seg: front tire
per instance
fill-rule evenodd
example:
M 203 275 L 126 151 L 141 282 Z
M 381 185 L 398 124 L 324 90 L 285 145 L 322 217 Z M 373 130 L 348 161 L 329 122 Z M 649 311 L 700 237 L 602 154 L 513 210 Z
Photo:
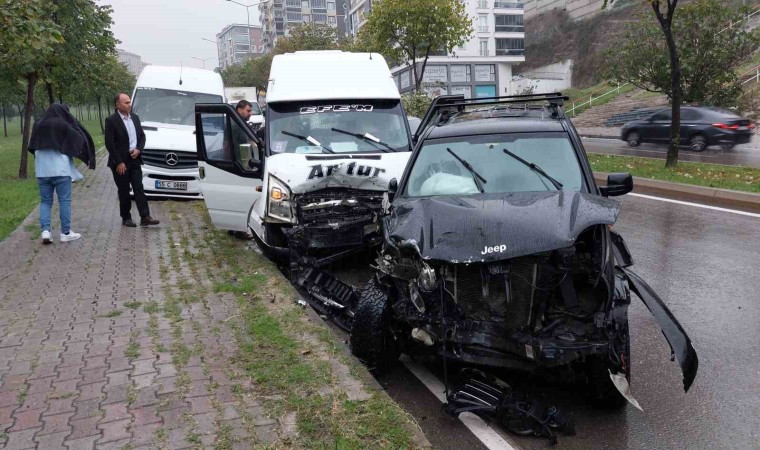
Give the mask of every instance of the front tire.
M 398 361 L 399 353 L 397 344 L 390 329 L 390 321 L 391 309 L 387 293 L 374 276 L 359 293 L 359 298 L 353 319 L 350 337 L 351 352 L 358 358 L 374 373 L 384 373 Z
M 626 135 L 626 140 L 629 146 L 632 147 L 636 147 L 640 145 L 641 141 L 640 135 L 639 135 L 637 131 L 631 131 Z
M 705 137 L 698 134 L 691 137 L 689 141 L 689 150 L 696 152 L 700 152 L 704 151 L 707 147 L 707 141 Z

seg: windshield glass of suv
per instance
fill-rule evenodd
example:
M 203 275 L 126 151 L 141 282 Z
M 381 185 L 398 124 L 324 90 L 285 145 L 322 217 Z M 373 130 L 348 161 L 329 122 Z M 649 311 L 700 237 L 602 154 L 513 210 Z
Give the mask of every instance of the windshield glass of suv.
M 335 153 L 344 153 L 410 151 L 408 131 L 399 100 L 382 101 L 360 100 L 336 100 L 330 101 L 269 104 L 267 114 L 269 147 L 271 154 L 288 153 L 319 153 L 328 152 L 324 147 Z M 305 137 L 312 138 L 306 142 Z M 315 145 L 315 141 L 323 146 Z
M 532 169 L 516 158 L 504 152 L 504 148 L 526 162 L 535 164 L 547 174 L 562 184 L 562 190 L 581 191 L 584 185 L 581 170 L 573 147 L 566 133 L 515 133 L 500 135 L 486 135 L 438 139 L 425 142 L 411 168 L 406 188 L 406 195 L 412 197 L 446 195 L 467 195 L 480 193 L 479 184 L 485 193 L 501 193 L 557 190 L 554 184 L 537 170 Z M 471 172 L 463 163 L 471 166 Z
M 138 87 L 132 101 L 132 109 L 140 118 L 141 122 L 155 122 L 169 124 L 195 126 L 194 110 L 196 103 L 218 103 L 223 101 L 222 97 L 218 95 L 190 92 L 142 87 Z

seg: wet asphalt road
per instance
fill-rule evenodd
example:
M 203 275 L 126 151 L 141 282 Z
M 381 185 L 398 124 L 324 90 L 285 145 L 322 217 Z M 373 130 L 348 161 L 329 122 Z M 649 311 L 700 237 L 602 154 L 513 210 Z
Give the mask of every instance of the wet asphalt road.
M 689 335 L 700 358 L 699 373 L 689 393 L 683 392 L 680 370 L 676 362 L 669 362 L 670 350 L 659 329 L 644 305 L 635 297 L 629 312 L 632 343 L 632 392 L 644 409 L 643 413 L 630 406 L 615 412 L 593 410 L 575 386 L 557 386 L 547 382 L 515 378 L 516 385 L 543 395 L 575 417 L 577 436 L 560 437 L 559 449 L 633 449 L 760 448 L 760 288 L 760 219 L 626 195 L 620 219 L 615 227 L 625 238 L 635 259 L 634 269 L 660 294 Z M 397 370 L 378 379 L 389 394 L 417 419 L 434 447 L 442 449 L 485 448 L 458 420 L 449 419 L 440 409 L 442 404 L 408 371 L 401 365 Z M 501 432 L 512 442 L 525 449 L 547 449 L 548 440 L 520 437 Z M 431 371 L 440 374 L 439 368 L 429 367 Z
M 760 168 L 760 137 L 754 136 L 752 143 L 739 145 L 728 151 L 723 151 L 719 146 L 713 146 L 702 152 L 697 153 L 681 147 L 678 160 L 729 165 L 737 165 Z M 667 151 L 667 146 L 658 144 L 642 144 L 637 147 L 629 147 L 623 140 L 596 138 L 583 138 L 582 141 L 587 152 L 612 154 L 653 158 L 664 159 Z

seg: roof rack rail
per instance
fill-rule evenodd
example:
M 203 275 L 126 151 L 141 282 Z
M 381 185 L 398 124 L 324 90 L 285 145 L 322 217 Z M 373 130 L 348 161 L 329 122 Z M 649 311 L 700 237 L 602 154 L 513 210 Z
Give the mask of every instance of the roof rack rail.
M 553 110 L 553 116 L 559 117 L 561 113 L 559 109 L 569 97 L 563 95 L 559 92 L 552 93 L 530 94 L 465 99 L 463 95 L 442 95 L 434 99 L 426 112 L 413 137 L 415 144 L 423 131 L 428 128 L 432 121 L 441 117 L 448 110 L 455 109 L 462 112 L 466 106 L 479 105 L 491 105 L 517 103 L 538 102 L 546 101 Z

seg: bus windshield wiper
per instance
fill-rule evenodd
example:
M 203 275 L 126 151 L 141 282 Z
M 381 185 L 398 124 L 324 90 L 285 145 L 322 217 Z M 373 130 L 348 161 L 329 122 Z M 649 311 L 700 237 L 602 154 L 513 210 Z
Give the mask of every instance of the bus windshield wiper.
M 476 172 L 470 163 L 460 157 L 449 148 L 447 146 L 446 150 L 453 156 L 470 172 L 477 187 L 481 193 L 485 192 L 483 184 L 487 183 L 486 179 Z
M 332 131 L 344 134 L 358 138 L 363 140 L 372 144 L 379 145 L 386 147 L 389 150 L 380 149 L 385 152 L 394 152 L 395 150 L 389 145 L 378 138 L 368 133 L 363 134 L 357 133 L 335 128 L 331 128 Z
M 321 148 L 329 153 L 336 153 L 332 149 L 322 144 L 314 138 L 310 136 L 306 136 L 300 135 L 283 130 L 282 129 L 281 133 L 288 136 L 294 137 L 310 144 L 321 147 Z
M 503 152 L 525 165 L 535 172 L 541 175 L 550 181 L 554 186 L 558 190 L 562 190 L 563 184 L 554 178 L 549 175 L 539 166 L 533 163 L 529 162 L 517 155 L 513 153 L 504 147 Z

